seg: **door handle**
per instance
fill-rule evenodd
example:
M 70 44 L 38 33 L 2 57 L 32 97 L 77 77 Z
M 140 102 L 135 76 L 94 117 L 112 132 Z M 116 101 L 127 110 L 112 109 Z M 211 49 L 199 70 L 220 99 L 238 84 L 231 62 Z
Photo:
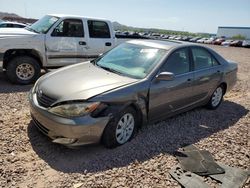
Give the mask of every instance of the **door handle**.
M 79 41 L 79 45 L 86 45 L 86 42 L 84 41 Z
M 188 77 L 187 82 L 189 82 L 193 79 L 189 78 Z
M 111 46 L 113 44 L 111 42 L 107 42 L 106 41 L 105 46 Z
M 220 73 L 222 71 L 218 70 L 217 69 L 217 73 Z

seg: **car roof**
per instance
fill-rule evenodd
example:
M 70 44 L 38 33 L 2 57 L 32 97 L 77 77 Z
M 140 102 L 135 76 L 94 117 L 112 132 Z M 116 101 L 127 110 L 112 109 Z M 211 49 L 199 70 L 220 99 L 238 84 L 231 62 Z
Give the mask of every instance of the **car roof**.
M 93 19 L 105 21 L 109 21 L 109 20 L 101 18 L 90 17 L 86 16 L 75 15 L 65 14 L 47 14 L 50 16 L 54 16 L 60 18 L 78 18 Z
M 181 46 L 185 46 L 189 44 L 189 43 L 182 42 L 169 40 L 131 40 L 126 42 L 129 43 L 134 44 L 147 46 L 149 47 L 158 48 L 162 49 L 169 50 L 176 47 Z
M 25 26 L 26 24 L 16 22 L 12 22 L 4 21 L 2 22 L 0 22 L 0 24 L 14 24 L 21 25 Z

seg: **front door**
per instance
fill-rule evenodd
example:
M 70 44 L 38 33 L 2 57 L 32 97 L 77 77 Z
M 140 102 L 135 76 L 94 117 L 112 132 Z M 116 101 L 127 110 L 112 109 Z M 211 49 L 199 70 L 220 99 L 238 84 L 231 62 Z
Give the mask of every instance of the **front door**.
M 86 47 L 86 42 L 84 34 L 83 23 L 81 19 L 65 19 L 60 22 L 50 34 L 49 32 L 46 36 L 46 49 L 47 61 L 49 66 L 62 66 L 77 63 L 85 60 L 86 56 L 86 52 L 85 45 Z
M 194 78 L 194 74 L 191 70 L 191 64 L 189 56 L 189 48 L 182 48 L 175 51 L 169 56 L 167 60 L 162 67 L 159 72 L 171 72 L 175 74 L 175 79 L 168 81 L 154 79 L 151 84 L 149 95 L 149 120 L 152 121 L 156 119 L 160 119 L 174 112 L 182 109 L 190 105 L 194 102 L 192 92 L 192 83 Z

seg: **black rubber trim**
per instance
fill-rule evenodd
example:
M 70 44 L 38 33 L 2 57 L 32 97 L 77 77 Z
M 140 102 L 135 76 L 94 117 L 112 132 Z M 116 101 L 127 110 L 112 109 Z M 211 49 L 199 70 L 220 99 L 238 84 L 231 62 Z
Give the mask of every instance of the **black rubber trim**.
M 67 58 L 97 58 L 98 56 L 99 55 L 95 55 L 91 56 L 90 54 L 90 56 L 82 55 L 50 55 L 49 54 L 48 59 L 52 59 Z

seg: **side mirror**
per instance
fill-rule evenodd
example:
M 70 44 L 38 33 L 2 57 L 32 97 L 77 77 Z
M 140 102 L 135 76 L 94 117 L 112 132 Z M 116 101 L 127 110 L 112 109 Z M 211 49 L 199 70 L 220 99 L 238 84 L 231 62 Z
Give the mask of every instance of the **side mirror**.
M 162 72 L 156 76 L 157 80 L 162 80 L 169 81 L 174 80 L 175 75 L 173 74 L 175 73 L 169 72 Z

